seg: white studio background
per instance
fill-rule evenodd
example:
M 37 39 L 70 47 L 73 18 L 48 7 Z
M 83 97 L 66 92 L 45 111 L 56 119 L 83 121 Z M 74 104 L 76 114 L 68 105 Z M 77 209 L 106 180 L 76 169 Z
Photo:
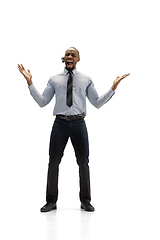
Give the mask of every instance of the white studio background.
M 159 141 L 160 131 L 159 124 L 160 120 L 159 109 L 159 66 L 160 47 L 159 22 L 159 0 L 146 1 L 142 0 L 119 0 L 105 1 L 83 0 L 79 1 L 73 0 L 64 1 L 42 0 L 2 0 L 0 4 L 0 12 L 1 36 L 0 40 L 1 106 L 1 122 L 0 126 L 1 136 L 0 166 L 1 212 L 3 239 L 9 239 L 14 236 L 18 239 L 35 239 L 28 235 L 35 228 L 25 228 L 23 224 L 29 216 L 29 221 L 34 222 L 34 216 L 45 203 L 45 193 L 48 159 L 49 138 L 54 118 L 52 114 L 54 105 L 54 98 L 46 108 L 41 109 L 31 97 L 25 80 L 18 70 L 17 64 L 22 63 L 25 68 L 29 68 L 33 76 L 33 81 L 38 90 L 42 93 L 50 76 L 62 71 L 64 66 L 61 62 L 61 58 L 68 47 L 75 46 L 80 52 L 81 60 L 77 65 L 78 70 L 92 77 L 97 90 L 100 95 L 107 91 L 116 77 L 131 72 L 130 76 L 123 80 L 112 99 L 98 111 L 87 101 L 87 113 L 86 122 L 88 129 L 90 145 L 90 158 L 92 201 L 96 209 L 101 209 L 99 222 L 102 226 L 98 228 L 103 234 L 103 239 L 159 239 L 160 209 L 160 166 Z M 60 174 L 59 187 L 60 191 L 58 204 L 59 208 L 79 207 L 78 190 L 78 169 L 72 147 L 69 141 L 60 168 Z M 33 233 L 40 239 L 53 239 L 42 232 L 40 227 L 39 233 Z M 67 173 L 70 167 L 72 172 Z M 21 232 L 25 233 L 22 238 Z M 39 215 L 39 220 L 43 217 Z

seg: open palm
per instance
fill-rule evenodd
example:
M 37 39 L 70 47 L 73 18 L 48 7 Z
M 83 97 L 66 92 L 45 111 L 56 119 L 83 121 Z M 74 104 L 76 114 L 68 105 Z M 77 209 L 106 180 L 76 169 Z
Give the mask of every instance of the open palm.
M 130 75 L 130 73 L 128 74 L 126 74 L 120 77 L 119 75 L 116 79 L 115 79 L 113 83 L 112 90 L 114 90 L 115 92 L 115 90 L 120 82 L 122 82 L 120 81 Z
M 19 71 L 20 71 L 27 81 L 31 81 L 32 77 L 32 73 L 31 75 L 29 68 L 27 72 L 22 64 L 20 66 L 18 63 L 18 67 Z

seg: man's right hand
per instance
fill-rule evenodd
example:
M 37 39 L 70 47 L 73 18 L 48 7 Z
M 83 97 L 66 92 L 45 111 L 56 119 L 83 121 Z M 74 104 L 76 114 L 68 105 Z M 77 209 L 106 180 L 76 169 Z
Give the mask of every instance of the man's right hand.
M 19 65 L 18 63 L 18 68 L 19 70 L 25 78 L 26 79 L 29 86 L 33 84 L 32 81 L 32 73 L 31 75 L 29 68 L 27 72 L 21 63 L 21 65 Z

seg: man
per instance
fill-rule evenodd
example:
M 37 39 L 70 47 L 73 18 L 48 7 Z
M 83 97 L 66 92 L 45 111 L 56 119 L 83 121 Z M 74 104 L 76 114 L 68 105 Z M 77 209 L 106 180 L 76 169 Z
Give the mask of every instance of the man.
M 50 102 L 54 95 L 57 97 L 53 114 L 56 116 L 53 126 L 50 139 L 48 174 L 47 180 L 46 201 L 47 203 L 41 208 L 41 212 L 48 212 L 57 208 L 56 204 L 58 197 L 58 178 L 59 166 L 66 145 L 69 138 L 70 137 L 75 153 L 78 166 L 79 166 L 80 192 L 79 196 L 81 203 L 81 208 L 87 211 L 94 211 L 94 207 L 91 205 L 90 180 L 88 162 L 89 164 L 89 147 L 87 130 L 84 119 L 86 115 L 86 95 L 93 106 L 99 108 L 107 102 L 114 94 L 117 87 L 121 80 L 130 74 L 126 74 L 121 77 L 116 78 L 111 89 L 106 93 L 100 97 L 98 95 L 91 78 L 77 71 L 76 66 L 80 59 L 79 53 L 77 49 L 73 47 L 66 50 L 65 55 L 62 61 L 65 62 L 65 67 L 63 72 L 52 77 L 50 79 L 42 95 L 37 91 L 32 81 L 32 77 L 30 70 L 26 71 L 22 64 L 18 66 L 19 70 L 27 80 L 30 92 L 36 102 L 42 107 L 46 105 Z

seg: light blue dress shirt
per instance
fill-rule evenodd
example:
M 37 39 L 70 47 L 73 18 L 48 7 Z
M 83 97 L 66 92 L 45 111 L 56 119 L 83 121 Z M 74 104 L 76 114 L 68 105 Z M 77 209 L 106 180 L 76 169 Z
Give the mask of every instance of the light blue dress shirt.
M 65 68 L 63 72 L 51 77 L 48 82 L 47 86 L 44 91 L 42 95 L 38 92 L 33 83 L 31 86 L 30 84 L 29 89 L 31 94 L 34 99 L 38 104 L 41 108 L 45 106 L 50 102 L 54 95 L 55 95 L 56 99 L 55 107 L 54 108 L 53 115 L 59 115 L 57 114 L 68 115 L 75 115 L 82 114 L 86 115 L 86 96 L 91 103 L 91 104 L 97 108 L 99 108 L 102 106 L 111 99 L 111 97 L 116 93 L 111 89 L 100 97 L 99 97 L 97 92 L 91 79 L 91 78 L 79 72 L 75 69 L 74 71 L 73 69 L 73 104 L 70 108 L 66 104 L 66 94 L 67 90 L 68 72 Z

